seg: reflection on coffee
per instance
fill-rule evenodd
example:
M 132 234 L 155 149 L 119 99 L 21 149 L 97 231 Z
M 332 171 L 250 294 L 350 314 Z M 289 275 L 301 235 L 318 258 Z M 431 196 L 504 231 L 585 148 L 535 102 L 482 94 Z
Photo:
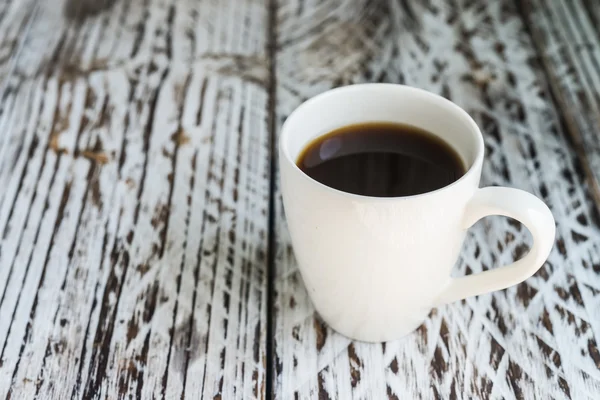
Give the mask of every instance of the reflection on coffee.
M 418 127 L 401 124 L 381 122 L 369 122 L 342 127 L 319 137 L 307 145 L 298 158 L 297 164 L 303 172 L 320 183 L 345 192 L 366 196 L 381 197 L 395 197 L 415 195 L 432 191 L 451 184 L 465 174 L 465 169 L 460 157 L 452 147 L 439 137 Z

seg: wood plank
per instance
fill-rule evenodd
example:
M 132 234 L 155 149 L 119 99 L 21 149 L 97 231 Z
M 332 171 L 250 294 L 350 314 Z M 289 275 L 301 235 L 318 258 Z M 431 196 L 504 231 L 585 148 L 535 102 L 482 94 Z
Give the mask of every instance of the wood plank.
M 266 265 L 269 195 L 269 136 L 266 128 L 268 63 L 265 55 L 267 6 L 259 1 L 206 2 L 163 0 L 110 1 L 105 10 L 70 12 L 70 0 L 60 3 L 42 2 L 11 79 L 11 88 L 1 100 L 0 124 L 12 145 L 3 147 L 0 182 L 5 189 L 0 205 L 0 397 L 16 398 L 211 398 L 265 398 Z
M 5 99 L 10 96 L 11 91 L 14 90 L 14 69 L 19 55 L 24 46 L 36 14 L 39 9 L 34 0 L 24 5 L 16 1 L 5 1 L 0 4 L 0 96 Z M 22 148 L 23 142 L 19 137 L 10 137 L 10 135 L 0 135 L 0 184 L 5 183 L 14 166 L 14 162 L 6 154 L 18 154 Z M 0 108 L 0 118 L 3 122 L 0 128 L 5 127 L 10 117 L 17 116 L 9 110 L 15 105 L 10 101 L 5 101 Z M 5 193 L 0 193 L 0 202 L 3 198 Z
M 549 83 L 566 122 L 566 127 L 584 162 L 584 167 L 589 179 L 590 189 L 600 210 L 600 137 L 598 133 L 600 126 L 600 32 L 597 27 L 600 20 L 600 6 L 598 2 L 577 0 L 568 2 L 529 0 L 522 2 L 521 7 L 530 28 L 534 42 L 539 50 L 544 66 L 550 76 Z
M 550 89 L 519 11 L 511 0 L 489 2 L 482 0 L 386 1 L 328 0 L 279 0 L 278 9 L 276 76 L 278 124 L 302 101 L 329 88 L 343 84 L 375 81 L 405 83 L 440 93 L 462 106 L 474 117 L 484 132 L 487 152 L 481 185 L 506 185 L 530 191 L 544 199 L 551 208 L 558 223 L 556 244 L 547 263 L 536 275 L 516 287 L 438 308 L 416 332 L 401 340 L 380 345 L 352 342 L 321 324 L 309 300 L 294 259 L 281 203 L 277 203 L 274 314 L 275 343 L 274 387 L 276 398 L 493 398 L 554 398 L 593 399 L 600 391 L 600 355 L 598 348 L 600 329 L 600 229 L 581 163 L 550 95 Z M 473 273 L 504 264 L 523 255 L 530 241 L 529 233 L 518 224 L 503 218 L 491 217 L 470 228 L 455 274 Z
M 39 8 L 36 0 L 28 0 L 24 2 L 12 0 L 7 0 L 0 3 L 0 82 L 3 82 L 2 91 L 3 93 L 9 77 L 12 76 L 12 70 L 28 36 L 29 31 Z

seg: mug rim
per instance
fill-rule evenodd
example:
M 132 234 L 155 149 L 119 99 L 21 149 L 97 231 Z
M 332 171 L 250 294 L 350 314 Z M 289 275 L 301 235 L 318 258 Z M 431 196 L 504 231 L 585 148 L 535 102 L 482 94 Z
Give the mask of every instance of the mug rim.
M 469 179 L 483 162 L 484 152 L 484 145 L 483 136 L 479 127 L 472 117 L 461 107 L 455 103 L 435 93 L 419 88 L 402 84 L 382 83 L 364 83 L 362 84 L 354 84 L 333 88 L 312 97 L 302 103 L 289 114 L 282 126 L 279 138 L 279 150 L 285 157 L 286 161 L 292 164 L 292 168 L 304 178 L 321 188 L 328 191 L 360 200 L 379 201 L 394 201 L 414 199 L 428 196 L 448 190 Z M 360 90 L 370 87 L 384 89 L 399 90 L 432 98 L 439 103 L 435 106 L 447 107 L 452 111 L 457 113 L 457 117 L 462 118 L 476 134 L 477 139 L 476 148 L 476 157 L 461 177 L 450 184 L 434 190 L 423 193 L 405 196 L 388 197 L 368 196 L 343 191 L 324 184 L 314 179 L 302 171 L 290 155 L 286 144 L 288 135 L 290 120 L 303 109 L 318 101 L 324 100 L 328 97 L 346 91 Z

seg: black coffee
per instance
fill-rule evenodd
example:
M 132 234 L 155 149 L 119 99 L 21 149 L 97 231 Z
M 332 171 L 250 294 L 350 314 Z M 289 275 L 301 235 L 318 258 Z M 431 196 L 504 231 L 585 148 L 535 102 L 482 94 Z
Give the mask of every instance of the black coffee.
M 440 138 L 420 128 L 408 125 L 382 122 L 357 124 L 340 128 L 314 140 L 300 154 L 297 163 L 301 170 L 314 179 L 326 185 L 339 190 L 355 194 L 378 197 L 394 197 L 414 195 L 429 192 L 446 186 L 457 180 L 466 172 L 460 157 L 452 147 Z

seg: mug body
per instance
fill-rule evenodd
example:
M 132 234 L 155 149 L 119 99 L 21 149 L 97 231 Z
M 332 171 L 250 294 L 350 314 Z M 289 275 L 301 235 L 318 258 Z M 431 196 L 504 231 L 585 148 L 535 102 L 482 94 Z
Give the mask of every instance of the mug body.
M 412 331 L 426 318 L 436 299 L 450 281 L 450 273 L 458 257 L 465 234 L 463 219 L 467 204 L 479 185 L 484 149 L 481 133 L 472 118 L 455 104 L 441 97 L 419 89 L 394 84 L 364 84 L 333 89 L 305 102 L 289 116 L 282 129 L 279 151 L 281 187 L 286 217 L 295 254 L 304 283 L 317 312 L 334 329 L 351 338 L 375 342 L 396 339 Z M 342 192 L 315 181 L 300 170 L 296 162 L 303 149 L 316 138 L 340 127 L 363 122 L 391 122 L 408 124 L 422 128 L 442 138 L 456 150 L 465 165 L 466 173 L 458 180 L 443 188 L 419 195 L 391 198 L 369 197 Z

